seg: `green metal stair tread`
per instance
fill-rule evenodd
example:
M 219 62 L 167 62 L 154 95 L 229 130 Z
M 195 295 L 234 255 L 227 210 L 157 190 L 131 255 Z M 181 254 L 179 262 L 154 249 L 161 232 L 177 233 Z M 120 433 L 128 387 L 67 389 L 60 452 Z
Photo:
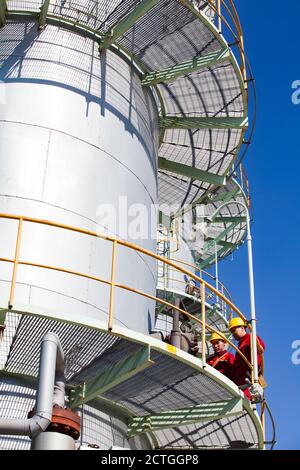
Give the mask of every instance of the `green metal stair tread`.
M 231 396 L 224 388 L 201 373 L 190 367 L 177 361 L 175 357 L 171 357 L 163 356 L 159 353 L 151 353 L 151 359 L 154 363 L 151 367 L 140 372 L 136 375 L 113 389 L 105 393 L 104 397 L 117 402 L 131 410 L 131 412 L 140 416 L 146 414 L 153 413 L 153 411 L 179 409 L 185 406 L 193 406 L 201 402 L 225 399 Z
M 190 424 L 216 420 L 229 416 L 233 416 L 241 414 L 243 411 L 243 400 L 241 397 L 228 400 L 216 402 L 204 403 L 193 407 L 176 410 L 163 411 L 157 414 L 154 414 L 141 417 L 134 417 L 129 420 L 128 427 L 128 438 L 145 432 L 184 426 Z
M 173 80 L 179 77 L 191 74 L 193 72 L 197 72 L 203 68 L 211 67 L 211 66 L 222 63 L 230 58 L 230 53 L 229 49 L 225 48 L 218 51 L 209 53 L 205 56 L 195 57 L 189 60 L 184 62 L 165 69 L 149 72 L 144 75 L 142 79 L 142 83 L 144 86 L 155 85 L 159 83 L 165 83 Z

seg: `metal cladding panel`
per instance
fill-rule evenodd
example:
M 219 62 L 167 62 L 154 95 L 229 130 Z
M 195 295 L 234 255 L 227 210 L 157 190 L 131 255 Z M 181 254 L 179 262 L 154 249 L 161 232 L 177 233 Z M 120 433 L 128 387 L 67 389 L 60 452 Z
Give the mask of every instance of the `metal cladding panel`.
M 130 448 L 130 445 L 127 439 L 127 427 L 125 422 L 90 405 L 82 405 L 80 412 L 82 418 L 81 437 L 75 444 L 87 447 L 90 445 L 98 445 L 100 450 L 110 449 L 113 445 Z M 26 419 L 28 412 L 34 407 L 35 394 L 35 390 L 23 385 L 21 380 L 5 379 L 0 382 L 0 396 L 1 418 L 5 418 Z M 31 439 L 26 436 L 2 436 L 0 438 L 0 450 L 29 450 L 31 445 Z
M 142 88 L 139 78 L 126 62 L 110 51 L 99 56 L 97 42 L 51 25 L 38 33 L 35 22 L 9 22 L 0 32 L 0 80 L 5 82 L 5 105 L 0 106 L 0 212 L 46 219 L 122 238 L 155 252 L 155 240 L 150 238 L 152 227 L 140 239 L 121 227 L 117 216 L 125 209 L 120 204 L 126 204 L 125 210 L 141 203 L 148 211 L 157 198 L 157 112 L 153 98 L 148 89 Z M 55 266 L 110 280 L 112 245 L 108 242 L 63 230 L 27 223 L 24 227 L 20 259 L 45 265 Z M 62 312 L 76 311 L 88 316 L 107 319 L 109 296 L 108 286 L 74 276 L 26 266 L 20 266 L 17 280 L 16 301 L 23 304 L 31 304 Z M 130 250 L 119 249 L 117 257 L 117 273 L 120 283 L 134 287 L 153 295 L 155 291 L 155 261 Z M 116 294 L 115 311 L 115 322 L 146 333 L 153 324 L 154 307 L 152 301 L 142 297 L 132 298 L 132 294 L 123 291 Z M 3 257 L 12 257 L 12 240 L 16 239 L 16 222 L 1 219 L 0 224 L 2 234 L 8 232 L 13 235 L 5 242 L 1 241 Z M 0 265 L 1 290 L 7 292 L 11 274 L 11 267 Z M 112 219 L 105 218 L 103 212 L 107 208 L 115 210 Z M 31 286 L 25 292 L 23 286 Z
M 82 428 L 81 441 L 83 446 L 90 445 L 98 445 L 100 450 L 105 450 L 109 449 L 113 446 L 118 446 L 127 448 L 131 448 L 127 438 L 127 425 L 122 421 L 88 405 L 83 405 L 81 410 L 83 427 Z
M 33 409 L 35 400 L 36 391 L 23 385 L 19 385 L 13 380 L 2 379 L 0 383 L 0 400 L 1 418 L 18 419 L 26 419 L 29 411 Z M 31 441 L 28 436 L 10 436 L 0 435 L 0 450 L 30 450 Z

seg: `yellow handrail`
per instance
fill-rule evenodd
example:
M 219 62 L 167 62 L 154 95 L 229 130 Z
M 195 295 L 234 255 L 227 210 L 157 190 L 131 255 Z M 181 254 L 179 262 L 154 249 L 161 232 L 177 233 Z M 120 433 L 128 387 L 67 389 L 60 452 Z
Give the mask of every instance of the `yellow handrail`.
M 191 272 L 177 265 L 173 262 L 150 251 L 115 237 L 100 234 L 92 231 L 79 228 L 46 220 L 22 216 L 0 213 L 0 219 L 18 220 L 19 222 L 16 243 L 15 255 L 14 259 L 0 257 L 0 262 L 8 262 L 17 265 L 23 265 L 47 269 L 74 275 L 94 280 L 110 286 L 110 300 L 108 329 L 112 330 L 113 323 L 114 289 L 119 288 L 143 296 L 177 311 L 202 326 L 202 352 L 204 364 L 206 355 L 205 346 L 205 330 L 217 333 L 241 356 L 251 371 L 252 365 L 236 346 L 222 333 L 206 323 L 205 314 L 205 304 L 204 299 L 206 289 L 212 291 L 228 305 L 245 321 L 245 318 L 236 306 L 222 294 L 205 281 Z M 91 275 L 59 267 L 30 262 L 19 259 L 21 240 L 21 235 L 24 222 L 40 224 L 63 229 L 99 238 L 113 243 L 111 271 L 111 279 L 110 281 Z M 117 249 L 118 245 L 124 246 L 160 261 L 197 280 L 201 285 L 202 307 L 202 320 L 198 318 L 177 306 L 171 303 L 142 291 L 115 282 L 116 272 L 116 263 Z M 14 292 L 17 280 L 17 269 L 14 268 L 11 283 L 11 292 Z M 13 296 L 10 294 L 9 308 L 13 309 Z
M 112 259 L 111 274 L 111 283 L 110 294 L 109 315 L 109 321 L 108 328 L 111 332 L 113 325 L 113 316 L 114 296 L 115 279 L 116 271 L 116 264 L 117 244 L 117 240 L 114 240 L 113 243 Z
M 213 0 L 206 0 L 210 7 L 215 13 L 217 17 L 218 29 L 221 33 L 222 29 L 222 24 L 225 24 L 233 37 L 238 39 L 238 43 L 236 44 L 239 49 L 241 59 L 241 63 L 240 67 L 241 71 L 245 84 L 245 89 L 247 89 L 247 81 L 246 60 L 244 46 L 244 40 L 243 33 L 241 25 L 237 11 L 233 0 L 228 0 L 230 5 L 227 4 L 225 0 L 217 0 L 217 5 L 213 4 Z M 222 13 L 222 5 L 227 13 L 230 19 L 235 30 L 235 32 L 225 17 Z
M 14 295 L 15 291 L 15 287 L 17 272 L 17 270 L 19 262 L 20 246 L 22 234 L 23 224 L 23 220 L 21 217 L 19 220 L 17 238 L 15 250 L 14 264 L 13 271 L 11 287 L 10 294 L 9 303 L 9 307 L 13 305 Z
M 168 258 L 172 261 L 174 261 L 180 264 L 193 268 L 193 270 L 198 271 L 202 280 L 203 274 L 209 277 L 213 280 L 215 280 L 215 277 L 207 271 L 201 270 L 195 265 L 191 263 L 175 258 Z M 232 301 L 231 295 L 230 294 L 228 290 L 222 282 L 218 281 L 219 284 L 224 290 L 228 296 L 229 300 Z

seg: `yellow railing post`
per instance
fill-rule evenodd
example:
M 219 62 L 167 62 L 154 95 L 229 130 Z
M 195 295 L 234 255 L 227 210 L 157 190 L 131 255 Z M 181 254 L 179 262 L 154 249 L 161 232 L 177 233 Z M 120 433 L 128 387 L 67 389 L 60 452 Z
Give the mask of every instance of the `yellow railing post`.
M 10 294 L 8 305 L 8 308 L 12 308 L 13 306 L 15 290 L 16 282 L 17 270 L 19 262 L 20 245 L 21 241 L 22 232 L 23 226 L 23 218 L 20 218 L 19 220 L 17 236 L 15 252 L 14 263 L 11 285 Z
M 245 321 L 245 317 L 230 299 L 202 279 L 203 274 L 201 271 L 198 277 L 194 272 L 195 266 L 177 259 L 181 264 L 192 266 L 193 271 L 189 271 L 168 259 L 158 255 L 150 251 L 132 244 L 123 240 L 76 227 L 62 224 L 47 220 L 9 214 L 0 213 L 0 218 L 12 220 L 17 220 L 19 223 L 15 255 L 14 259 L 4 258 L 0 258 L 0 261 L 14 264 L 9 305 L 12 306 L 14 297 L 14 293 L 18 265 L 36 267 L 74 275 L 100 282 L 110 286 L 110 294 L 109 313 L 108 328 L 112 331 L 114 300 L 114 291 L 115 287 L 128 291 L 152 300 L 165 306 L 169 309 L 174 309 L 196 323 L 202 326 L 202 352 L 204 367 L 206 360 L 206 342 L 205 334 L 206 330 L 217 333 L 235 350 L 244 361 L 251 371 L 253 369 L 252 365 L 239 349 L 230 341 L 226 337 L 223 333 L 206 323 L 206 309 L 205 302 L 206 288 L 212 293 L 220 297 L 232 311 Z M 111 281 L 87 274 L 55 266 L 46 265 L 25 261 L 19 260 L 20 247 L 23 224 L 25 222 L 36 223 L 51 227 L 55 227 L 87 235 L 105 240 L 113 243 L 112 253 Z M 202 302 L 202 320 L 194 316 L 181 308 L 175 306 L 171 303 L 142 291 L 120 284 L 116 283 L 116 252 L 118 243 L 122 246 L 151 257 L 166 264 L 168 268 L 178 271 L 201 284 L 200 290 Z
M 203 363 L 205 366 L 206 362 L 206 334 L 205 336 L 206 330 L 206 320 L 205 301 L 205 284 L 206 283 L 202 282 L 201 287 L 201 300 L 202 320 L 202 357 Z
M 218 18 L 218 30 L 221 34 L 222 30 L 222 25 L 221 8 L 221 0 L 217 0 L 217 4 Z
M 110 298 L 109 309 L 109 313 L 108 330 L 110 331 L 112 330 L 113 320 L 113 315 L 114 299 L 115 283 L 116 263 L 116 261 L 117 239 L 113 241 L 112 255 L 111 276 Z

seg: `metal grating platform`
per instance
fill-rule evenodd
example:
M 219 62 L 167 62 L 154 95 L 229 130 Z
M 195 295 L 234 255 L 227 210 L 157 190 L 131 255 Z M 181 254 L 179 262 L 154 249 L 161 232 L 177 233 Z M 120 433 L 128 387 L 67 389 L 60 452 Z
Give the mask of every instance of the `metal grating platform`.
M 165 448 L 180 449 L 180 448 L 189 449 L 255 449 L 259 447 L 259 442 L 256 429 L 249 415 L 245 413 L 237 417 L 230 417 L 219 420 L 206 423 L 201 426 L 195 424 L 166 431 L 158 431 L 156 435 L 160 448 Z
M 229 399 L 232 396 L 223 388 L 204 375 L 196 373 L 195 369 L 170 357 L 160 354 L 156 352 L 150 356 L 154 363 L 151 367 L 143 371 L 109 391 L 104 397 L 117 402 L 131 410 L 135 414 L 141 416 L 148 413 L 157 413 L 161 411 L 181 409 L 183 406 L 190 407 L 201 403 L 212 402 Z
M 7 314 L 6 340 L 0 345 L 1 350 L 10 342 L 10 350 L 2 375 L 4 415 L 16 415 L 16 411 L 6 408 L 9 404 L 5 393 L 23 381 L 29 400 L 24 396 L 20 410 L 25 414 L 32 406 L 33 394 L 28 384 L 35 383 L 38 364 L 38 353 L 42 336 L 48 331 L 55 331 L 59 336 L 66 353 L 68 363 L 67 372 L 69 390 L 75 390 L 77 403 L 87 404 L 96 398 L 103 401 L 108 406 L 113 405 L 124 411 L 128 421 L 129 436 L 150 431 L 155 433 L 159 448 L 203 448 L 250 448 L 262 446 L 259 421 L 247 400 L 242 398 L 235 385 L 208 365 L 204 370 L 202 361 L 152 338 L 127 330 L 118 328 L 111 334 L 99 322 L 99 328 L 86 324 L 81 326 L 35 315 L 19 315 L 17 329 L 10 328 L 10 323 L 16 326 L 16 314 L 12 312 Z M 185 416 L 193 415 L 189 418 L 190 424 L 175 426 L 183 409 Z M 139 365 L 127 367 L 129 373 L 120 372 L 120 365 L 132 363 L 132 358 L 139 358 Z M 87 395 L 83 398 L 76 391 L 80 391 L 84 382 Z M 27 448 L 28 441 L 19 440 L 20 448 Z M 172 423 L 168 425 L 169 416 L 172 416 Z M 100 393 L 95 395 L 95 385 Z M 221 412 L 223 418 L 217 419 Z M 118 377 L 114 371 L 118 368 Z M 111 378 L 107 384 L 107 376 Z M 5 441 L 5 447 L 10 445 Z M 195 411 L 197 416 L 193 418 Z

